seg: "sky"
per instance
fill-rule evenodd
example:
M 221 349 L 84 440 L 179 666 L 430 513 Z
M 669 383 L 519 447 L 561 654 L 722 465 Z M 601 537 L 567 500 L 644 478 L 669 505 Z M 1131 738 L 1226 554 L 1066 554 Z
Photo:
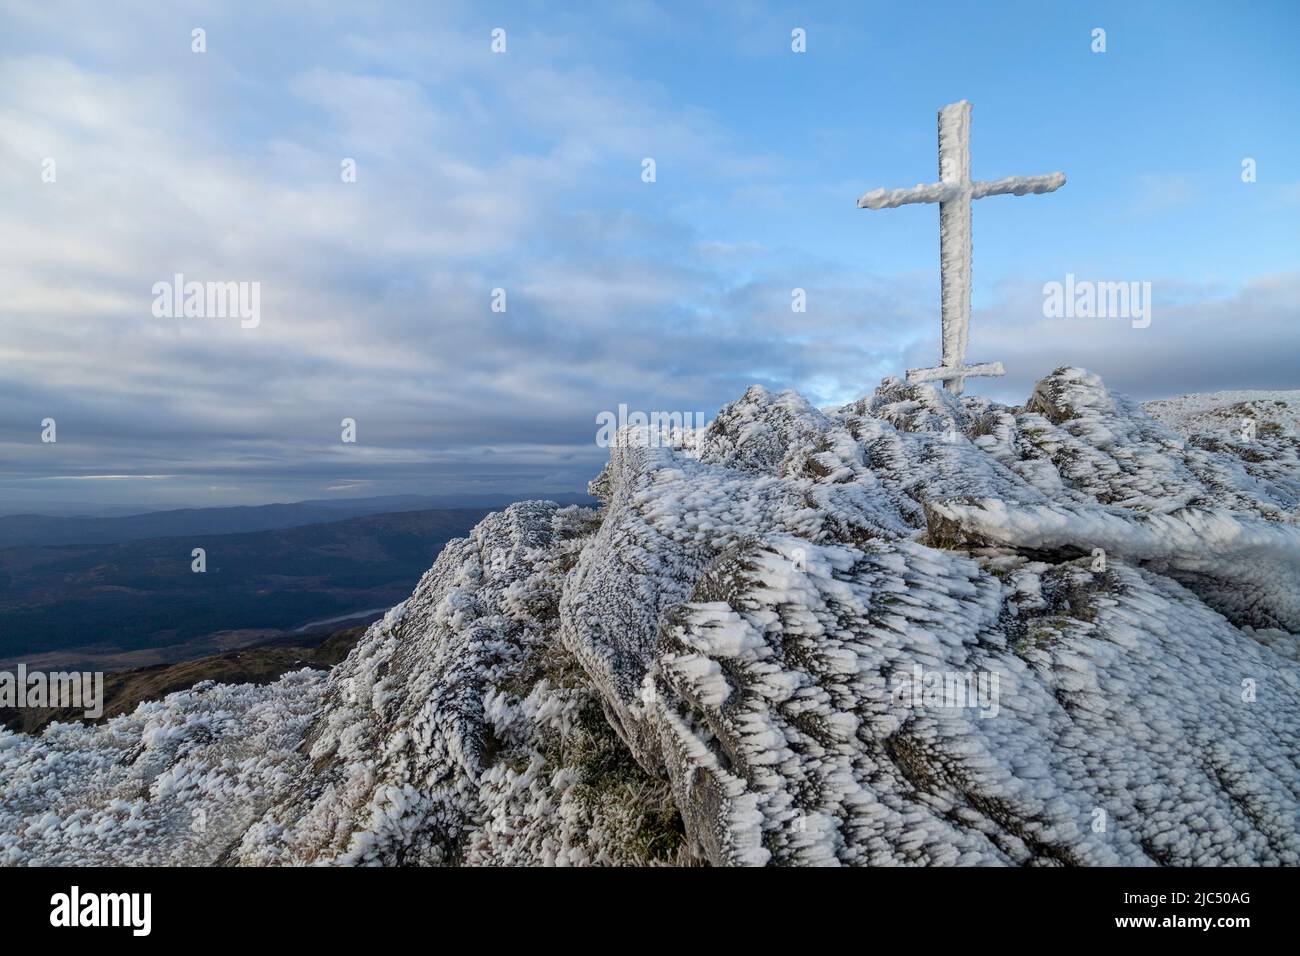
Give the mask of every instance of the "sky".
M 938 211 L 932 204 L 860 211 L 858 195 L 937 179 L 936 109 L 961 99 L 972 101 L 972 174 L 981 179 L 1065 171 L 1068 183 L 1052 195 L 991 197 L 975 203 L 971 361 L 1003 361 L 1006 377 L 969 381 L 967 392 L 1023 403 L 1036 380 L 1061 365 L 1083 366 L 1139 400 L 1229 388 L 1300 388 L 1300 56 L 1300 5 L 1292 3 L 454 3 L 0 3 L 0 513 L 196 507 L 389 494 L 581 492 L 608 456 L 596 443 L 597 415 L 618 409 L 713 414 L 752 384 L 799 390 L 818 406 L 842 404 L 939 357 Z M 1043 285 L 1070 276 L 1090 281 L 1151 283 L 1149 326 L 1118 318 L 1045 318 Z M 260 318 L 156 316 L 154 286 L 180 273 L 186 280 L 258 283 Z M 356 421 L 356 442 L 342 442 L 342 419 Z M 806 312 L 792 310 L 792 289 L 804 289 Z M 42 441 L 44 419 L 56 421 L 55 442 Z

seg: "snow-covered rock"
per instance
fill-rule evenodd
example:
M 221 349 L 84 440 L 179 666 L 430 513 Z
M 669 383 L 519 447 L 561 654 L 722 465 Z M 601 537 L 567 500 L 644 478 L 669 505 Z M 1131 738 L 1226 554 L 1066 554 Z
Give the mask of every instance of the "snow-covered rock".
M 1079 369 L 1057 369 L 1019 409 L 889 378 L 869 399 L 821 412 L 794 393 L 751 388 L 681 452 L 628 432 L 593 485 L 599 510 L 526 502 L 486 518 L 470 537 L 449 544 L 408 600 L 374 625 L 346 661 L 327 675 L 299 671 L 268 687 L 199 686 L 97 727 L 57 725 L 40 737 L 0 735 L 0 862 L 99 862 L 471 864 L 1163 864 L 1300 863 L 1300 472 L 1292 393 L 1192 397 L 1140 408 Z

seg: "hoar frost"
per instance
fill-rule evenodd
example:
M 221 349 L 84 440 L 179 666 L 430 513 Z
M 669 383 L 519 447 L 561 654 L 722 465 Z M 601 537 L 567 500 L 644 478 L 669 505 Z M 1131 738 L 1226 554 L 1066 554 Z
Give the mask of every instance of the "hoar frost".
M 868 399 L 821 412 L 795 393 L 751 388 L 681 449 L 617 442 L 593 487 L 599 510 L 527 501 L 488 517 L 466 538 L 450 543 L 405 603 L 372 626 L 347 659 L 328 674 L 298 671 L 267 687 L 202 684 L 96 726 L 55 724 L 38 737 L 0 733 L 0 860 L 13 864 L 885 864 L 1196 865 L 1300 863 L 1300 552 L 1297 393 L 1236 393 L 1137 406 L 1080 369 L 1062 368 L 1040 381 L 1022 408 L 888 378 Z M 904 675 L 920 676 L 920 694 L 896 693 Z

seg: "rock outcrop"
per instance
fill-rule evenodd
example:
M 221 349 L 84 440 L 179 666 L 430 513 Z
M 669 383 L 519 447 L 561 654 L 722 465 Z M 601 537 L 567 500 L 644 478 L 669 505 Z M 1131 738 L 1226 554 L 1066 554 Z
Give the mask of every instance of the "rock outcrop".
M 296 672 L 267 687 L 204 684 L 95 727 L 57 724 L 40 736 L 0 735 L 0 860 L 11 863 L 454 864 L 1300 864 L 1300 485 L 1295 392 L 1272 396 L 1256 430 L 1238 426 L 1260 410 L 1238 395 L 1222 419 L 1212 403 L 1139 408 L 1079 369 L 1057 369 L 1020 409 L 887 379 L 872 397 L 835 410 L 817 410 L 795 393 L 752 388 L 684 447 L 659 447 L 659 435 L 627 431 L 592 488 L 599 510 L 529 501 L 493 515 L 445 549 L 409 600 L 388 614 L 331 673 Z

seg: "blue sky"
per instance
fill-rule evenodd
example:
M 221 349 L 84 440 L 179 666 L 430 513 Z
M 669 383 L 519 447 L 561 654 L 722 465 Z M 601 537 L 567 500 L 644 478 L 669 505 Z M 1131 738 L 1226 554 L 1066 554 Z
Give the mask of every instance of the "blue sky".
M 1136 398 L 1239 387 L 1296 387 L 1300 340 L 1300 125 L 1295 122 L 1300 7 L 1290 3 L 1010 4 L 121 4 L 0 2 L 0 350 L 0 511 L 213 505 L 408 492 L 579 490 L 605 457 L 594 443 L 596 414 L 616 407 L 712 412 L 753 383 L 797 388 L 822 405 L 867 395 L 883 377 L 938 360 L 938 210 L 926 205 L 871 213 L 854 207 L 861 192 L 936 179 L 935 110 L 962 97 L 973 102 L 973 174 L 979 178 L 1066 171 L 1068 185 L 1050 196 L 989 198 L 975 205 L 973 360 L 1002 359 L 1007 377 L 971 383 L 971 390 L 1013 402 L 1058 364 L 1084 365 Z M 1041 287 L 1070 273 L 1087 280 L 1152 282 L 1152 326 L 1137 330 L 1120 320 L 1044 319 Z M 260 282 L 263 322 L 153 317 L 151 285 L 178 272 L 199 280 Z M 358 421 L 358 443 L 339 443 L 341 418 Z M 59 442 L 40 443 L 40 421 L 57 420 Z M 790 312 L 793 287 L 807 290 L 807 313 Z M 357 160 L 357 182 L 340 181 L 341 158 Z M 192 28 L 206 29 L 207 53 L 191 52 Z M 790 51 L 792 28 L 806 30 L 807 53 Z M 504 315 L 488 307 L 496 287 L 509 295 Z M 507 53 L 489 49 L 495 27 L 506 29 Z M 1091 52 L 1093 28 L 1106 29 L 1106 53 Z M 1241 182 L 1243 158 L 1256 160 L 1257 182 Z M 57 182 L 41 181 L 44 159 L 57 160 Z M 656 160 L 656 182 L 641 181 L 643 158 Z

